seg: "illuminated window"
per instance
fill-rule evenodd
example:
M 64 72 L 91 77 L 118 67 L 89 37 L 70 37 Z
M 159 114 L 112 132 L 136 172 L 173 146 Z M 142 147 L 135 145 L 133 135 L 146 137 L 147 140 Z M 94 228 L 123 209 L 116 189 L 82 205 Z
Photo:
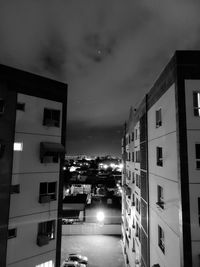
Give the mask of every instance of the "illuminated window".
M 23 143 L 21 142 L 15 142 L 14 145 L 14 151 L 23 151 Z
M 200 116 L 200 92 L 193 92 L 193 104 L 194 116 Z
M 158 110 L 156 110 L 156 128 L 157 128 L 161 126 L 162 126 L 162 121 L 161 112 L 161 108 Z
M 38 265 L 34 266 L 37 267 L 54 267 L 54 265 L 53 261 L 47 261 L 49 262 L 42 263 Z

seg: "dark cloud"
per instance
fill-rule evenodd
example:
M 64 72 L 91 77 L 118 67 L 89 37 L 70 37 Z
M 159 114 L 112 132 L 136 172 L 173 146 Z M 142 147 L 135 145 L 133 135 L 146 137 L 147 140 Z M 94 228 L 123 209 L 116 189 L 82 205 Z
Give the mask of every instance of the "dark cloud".
M 200 22 L 199 18 L 200 2 L 196 0 L 170 0 L 166 1 L 152 0 L 131 1 L 127 0 L 75 0 L 56 1 L 50 0 L 39 1 L 31 0 L 6 1 L 0 0 L 0 63 L 17 67 L 69 83 L 68 118 L 70 122 L 68 130 L 75 132 L 76 127 L 71 122 L 87 122 L 87 127 L 101 128 L 106 131 L 117 125 L 122 125 L 128 115 L 129 107 L 136 104 L 149 89 L 176 49 L 199 49 L 199 38 Z M 80 145 L 84 153 L 89 147 L 83 145 L 84 141 Z M 110 145 L 108 141 L 101 139 L 102 145 L 106 143 L 106 147 Z M 79 143 L 78 138 L 74 143 Z M 74 149 L 70 146 L 70 152 Z M 120 153 L 120 146 L 117 151 Z

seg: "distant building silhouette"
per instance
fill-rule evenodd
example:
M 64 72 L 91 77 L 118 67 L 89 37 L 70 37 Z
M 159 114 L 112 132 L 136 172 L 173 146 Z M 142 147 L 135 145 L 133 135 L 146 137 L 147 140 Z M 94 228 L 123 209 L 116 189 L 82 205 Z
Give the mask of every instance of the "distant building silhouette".
M 124 253 L 127 266 L 156 267 L 168 266 L 173 267 L 200 267 L 200 261 L 200 144 L 200 51 L 177 51 L 163 71 L 151 89 L 137 107 L 130 110 L 130 116 L 124 127 L 124 135 L 122 141 L 122 155 L 124 166 L 122 180 L 123 189 L 122 202 L 122 226 Z

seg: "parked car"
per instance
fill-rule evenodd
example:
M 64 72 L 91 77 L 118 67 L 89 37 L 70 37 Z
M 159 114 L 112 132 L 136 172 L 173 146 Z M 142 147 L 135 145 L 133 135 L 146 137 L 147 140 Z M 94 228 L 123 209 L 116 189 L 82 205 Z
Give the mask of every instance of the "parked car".
M 62 222 L 62 224 L 73 224 L 75 220 L 73 219 L 63 219 Z
M 85 256 L 79 255 L 81 254 L 72 253 L 70 254 L 69 255 L 68 260 L 71 261 L 76 261 L 82 264 L 83 264 L 87 265 L 88 261 L 88 258 Z
M 62 265 L 62 267 L 86 267 L 86 265 L 81 263 L 79 263 L 76 261 L 71 261 L 65 260 Z

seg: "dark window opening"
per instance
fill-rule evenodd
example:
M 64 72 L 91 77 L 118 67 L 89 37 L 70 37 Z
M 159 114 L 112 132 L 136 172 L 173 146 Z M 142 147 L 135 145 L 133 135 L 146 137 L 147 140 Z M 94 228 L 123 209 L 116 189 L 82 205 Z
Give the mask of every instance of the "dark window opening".
M 164 232 L 162 228 L 158 225 L 158 245 L 163 253 L 165 254 L 165 238 L 164 240 L 165 236 L 164 238 Z
M 17 235 L 17 228 L 11 228 L 13 229 L 8 229 L 8 239 L 13 238 L 15 238 Z
M 20 193 L 20 185 L 18 184 L 16 185 L 11 185 L 11 192 L 9 193 L 13 194 L 17 194 Z
M 4 99 L 0 99 L 0 114 L 3 114 L 4 112 L 5 107 L 5 103 Z
M 161 109 L 157 110 L 156 111 L 156 128 L 157 128 L 161 126 L 162 126 L 162 120 L 161 113 Z
M 194 116 L 198 116 L 199 118 L 200 114 L 200 92 L 193 92 L 193 104 Z
M 200 169 L 200 144 L 195 144 L 196 156 L 196 168 L 199 169 Z
M 157 187 L 157 203 L 156 204 L 163 209 L 164 209 L 164 201 L 163 190 L 163 186 L 162 188 L 159 184 Z
M 156 150 L 157 156 L 156 154 L 157 158 L 157 166 L 163 166 L 163 154 L 162 147 L 157 147 Z
M 60 110 L 57 110 L 44 108 L 43 121 L 43 125 L 51 127 L 51 126 L 54 127 L 59 127 L 60 125 Z
M 16 109 L 21 111 L 25 111 L 25 103 L 19 103 L 18 101 L 16 108 Z
M 48 221 L 40 223 L 39 222 L 38 229 L 38 236 L 47 236 L 49 240 L 51 240 L 55 239 L 55 220 L 51 220 L 53 221 Z
M 56 192 L 57 182 L 44 182 L 40 183 L 40 189 L 39 202 L 42 203 L 46 203 L 51 201 L 56 200 Z

